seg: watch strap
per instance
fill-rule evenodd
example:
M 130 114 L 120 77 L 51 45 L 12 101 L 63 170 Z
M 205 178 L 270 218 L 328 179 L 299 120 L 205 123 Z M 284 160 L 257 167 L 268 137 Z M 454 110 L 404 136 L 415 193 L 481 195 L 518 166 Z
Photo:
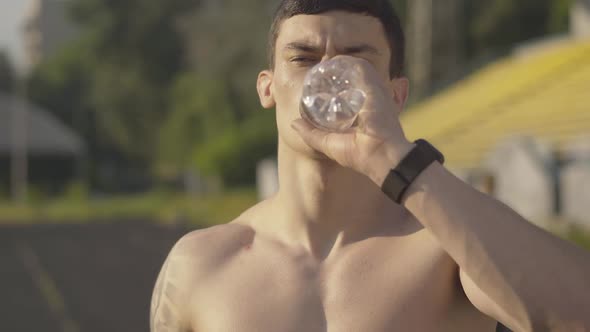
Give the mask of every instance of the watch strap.
M 404 195 L 410 186 L 423 171 L 433 163 L 437 161 L 444 165 L 444 156 L 426 140 L 420 139 L 415 142 L 416 146 L 410 152 L 400 163 L 395 169 L 391 170 L 384 182 L 381 189 L 385 194 L 398 204 L 402 204 L 402 200 Z

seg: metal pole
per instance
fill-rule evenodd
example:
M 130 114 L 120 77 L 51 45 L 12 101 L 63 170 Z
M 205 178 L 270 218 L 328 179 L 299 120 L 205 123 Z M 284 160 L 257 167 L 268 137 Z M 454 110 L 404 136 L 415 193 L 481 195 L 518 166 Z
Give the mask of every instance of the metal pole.
M 11 102 L 12 135 L 11 144 L 11 190 L 12 198 L 14 202 L 24 203 L 27 197 L 28 177 L 28 130 L 29 118 L 27 104 L 26 82 L 16 83 L 15 92 Z M 21 81 L 17 78 L 16 82 Z

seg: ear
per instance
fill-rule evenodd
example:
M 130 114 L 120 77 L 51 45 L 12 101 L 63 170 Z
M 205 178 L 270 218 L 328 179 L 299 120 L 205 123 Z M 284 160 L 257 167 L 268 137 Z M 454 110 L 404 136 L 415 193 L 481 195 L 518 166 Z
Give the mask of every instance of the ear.
M 257 89 L 261 105 L 266 109 L 274 108 L 276 104 L 274 97 L 273 90 L 273 72 L 270 70 L 265 70 L 260 72 L 258 76 L 257 83 Z
M 391 88 L 394 95 L 394 102 L 398 105 L 400 112 L 404 109 L 408 99 L 409 95 L 409 80 L 405 77 L 397 77 L 391 80 Z

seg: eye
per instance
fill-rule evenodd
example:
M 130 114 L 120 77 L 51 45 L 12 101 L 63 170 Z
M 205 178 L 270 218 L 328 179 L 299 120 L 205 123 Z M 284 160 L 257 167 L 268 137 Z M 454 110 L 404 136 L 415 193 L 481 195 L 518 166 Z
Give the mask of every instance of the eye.
M 309 65 L 314 64 L 318 62 L 315 58 L 302 56 L 297 56 L 290 59 L 290 62 L 301 65 Z

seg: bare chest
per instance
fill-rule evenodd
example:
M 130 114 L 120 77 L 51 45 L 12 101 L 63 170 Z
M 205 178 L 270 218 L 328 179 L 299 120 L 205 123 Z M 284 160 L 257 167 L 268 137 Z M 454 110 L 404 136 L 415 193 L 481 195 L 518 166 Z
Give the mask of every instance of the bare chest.
M 403 252 L 392 253 L 374 248 L 354 251 L 328 266 L 310 264 L 304 259 L 282 256 L 278 253 L 261 255 L 245 252 L 239 254 L 198 286 L 193 300 L 194 324 L 198 332 L 236 331 L 245 332 L 307 331 L 311 332 L 380 331 L 445 331 L 449 323 L 465 313 L 456 311 L 457 293 L 456 272 L 452 263 L 444 255 L 431 252 Z

